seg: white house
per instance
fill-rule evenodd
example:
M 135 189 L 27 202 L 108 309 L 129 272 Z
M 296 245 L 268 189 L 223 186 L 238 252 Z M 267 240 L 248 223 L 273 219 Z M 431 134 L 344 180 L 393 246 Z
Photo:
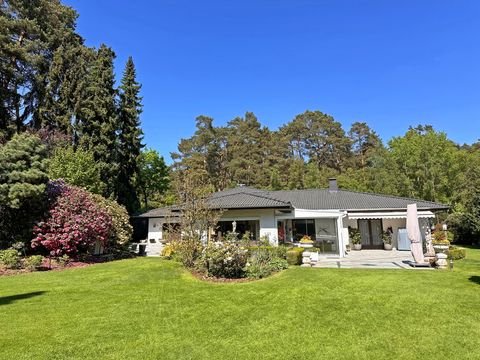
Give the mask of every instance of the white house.
M 235 227 L 237 233 L 243 234 L 248 231 L 254 241 L 266 236 L 272 244 L 295 244 L 305 235 L 309 236 L 322 253 L 344 257 L 349 239 L 348 227 L 360 229 L 362 249 L 375 249 L 383 247 L 382 232 L 389 230 L 393 233 L 393 246 L 399 250 L 409 250 L 405 232 L 407 204 L 417 203 L 419 223 L 425 228 L 430 226 L 430 218 L 435 218 L 435 212 L 449 209 L 446 205 L 421 200 L 377 194 L 342 190 L 338 188 L 336 179 L 329 179 L 329 189 L 293 190 L 269 191 L 242 186 L 212 194 L 209 201 L 212 208 L 224 210 L 215 234 L 220 236 Z M 153 243 L 162 242 L 166 230 L 173 224 L 177 223 L 181 213 L 179 208 L 171 207 L 151 210 L 138 217 L 148 218 L 148 242 Z

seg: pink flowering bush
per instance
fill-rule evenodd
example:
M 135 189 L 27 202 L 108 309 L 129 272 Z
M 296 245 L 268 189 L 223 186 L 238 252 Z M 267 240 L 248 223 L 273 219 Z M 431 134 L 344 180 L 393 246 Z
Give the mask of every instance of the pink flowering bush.
M 49 209 L 48 214 L 45 219 L 34 227 L 34 234 L 35 238 L 32 241 L 32 248 L 45 248 L 53 256 L 60 256 L 64 254 L 71 256 L 83 251 L 86 251 L 93 246 L 97 241 L 105 246 L 109 238 L 112 227 L 112 219 L 107 210 L 95 202 L 95 201 L 90 193 L 80 188 L 68 185 L 59 180 L 48 183 L 47 194 L 49 202 Z

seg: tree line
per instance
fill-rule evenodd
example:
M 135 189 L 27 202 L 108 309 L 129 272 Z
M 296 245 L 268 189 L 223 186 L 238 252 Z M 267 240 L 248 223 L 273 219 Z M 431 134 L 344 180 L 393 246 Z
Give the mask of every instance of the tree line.
M 201 178 L 209 191 L 219 191 L 239 184 L 273 190 L 327 187 L 327 178 L 335 176 L 343 189 L 409 197 L 444 203 L 451 205 L 450 224 L 457 226 L 457 232 L 466 238 L 480 237 L 480 143 L 458 145 L 443 132 L 437 131 L 430 125 L 411 126 L 404 135 L 395 137 L 384 143 L 375 131 L 365 122 L 355 122 L 347 130 L 331 116 L 319 111 L 306 111 L 275 131 L 262 125 L 254 114 L 249 112 L 228 122 L 225 126 L 215 126 L 212 118 L 200 115 L 196 120 L 196 130 L 192 137 L 180 141 L 176 152 L 172 153 L 172 179 L 174 184 L 182 181 L 184 173 L 192 173 Z
M 115 54 L 112 48 L 104 44 L 97 48 L 87 47 L 76 29 L 77 11 L 56 0 L 1 0 L 0 5 L 0 144 L 4 144 L 16 134 L 30 132 L 40 137 L 47 146 L 47 156 L 51 159 L 49 172 L 52 177 L 61 177 L 73 185 L 78 185 L 116 200 L 132 213 L 139 210 L 148 197 L 165 190 L 167 170 L 164 162 L 157 152 L 150 150 L 142 154 L 143 138 L 140 121 L 142 106 L 140 92 L 141 86 L 136 78 L 136 70 L 132 57 L 127 60 L 119 86 L 116 86 L 114 67 Z M 151 184 L 152 180 L 144 176 L 153 169 L 160 172 L 160 184 Z

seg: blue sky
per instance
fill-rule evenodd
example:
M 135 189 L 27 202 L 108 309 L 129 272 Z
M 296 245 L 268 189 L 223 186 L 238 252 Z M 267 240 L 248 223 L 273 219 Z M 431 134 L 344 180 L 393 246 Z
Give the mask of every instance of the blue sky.
M 103 42 L 111 46 L 117 54 L 116 71 L 120 75 L 128 55 L 133 56 L 142 90 L 144 109 L 142 124 L 147 146 L 157 149 L 167 160 L 181 138 L 190 137 L 194 131 L 195 117 L 201 114 L 213 117 L 218 126 L 248 111 L 253 111 L 262 123 L 274 130 L 305 110 L 319 110 L 334 116 L 347 130 L 353 121 L 366 121 L 385 140 L 405 133 L 407 126 L 427 123 L 445 132 L 457 143 L 471 143 L 480 138 L 480 1 L 404 0 L 360 1 L 331 0 L 325 1 L 289 0 L 194 1 L 176 0 L 147 1 L 107 0 L 92 1 L 64 0 L 79 12 L 78 29 L 88 46 L 98 46 Z

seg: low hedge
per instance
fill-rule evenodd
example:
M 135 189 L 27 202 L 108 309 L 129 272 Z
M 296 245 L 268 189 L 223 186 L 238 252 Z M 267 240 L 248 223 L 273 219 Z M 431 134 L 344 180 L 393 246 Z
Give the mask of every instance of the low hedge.
M 283 246 L 250 246 L 252 247 L 248 247 L 248 249 L 249 255 L 253 255 L 257 252 L 266 252 L 270 254 L 272 258 L 277 258 L 286 259 L 287 247 Z
M 287 250 L 286 254 L 286 258 L 289 265 L 301 265 L 302 263 L 302 254 L 304 250 L 304 248 L 299 247 L 295 247 Z
M 464 249 L 452 246 L 451 246 L 448 251 L 448 258 L 450 259 L 457 260 L 464 259 L 466 256 L 466 250 Z

